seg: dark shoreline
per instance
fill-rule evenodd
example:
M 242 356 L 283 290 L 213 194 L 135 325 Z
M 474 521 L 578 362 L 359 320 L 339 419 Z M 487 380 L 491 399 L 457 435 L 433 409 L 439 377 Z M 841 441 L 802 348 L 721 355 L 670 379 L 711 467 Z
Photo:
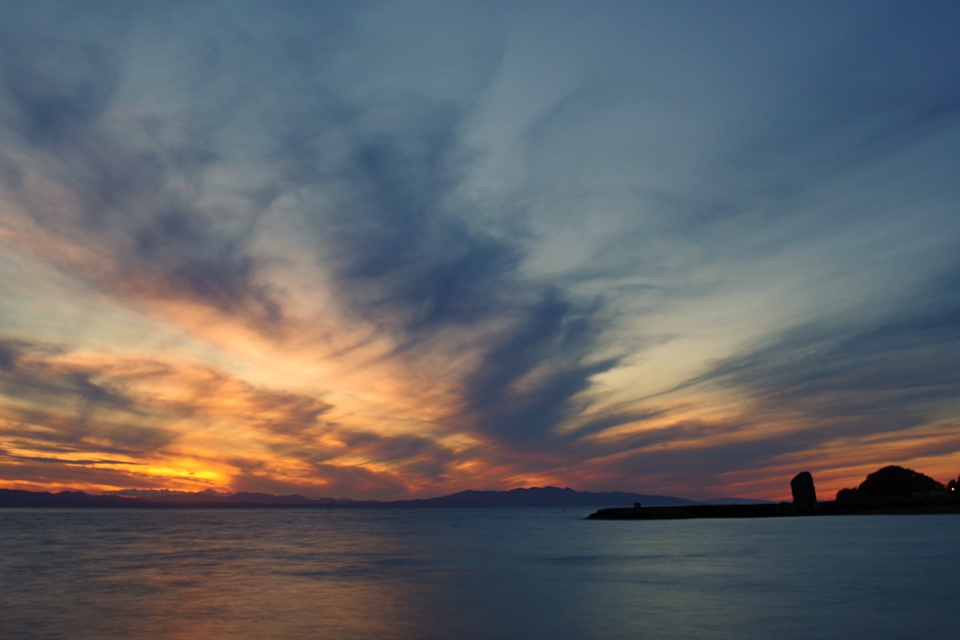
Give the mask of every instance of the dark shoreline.
M 960 513 L 960 499 L 922 501 L 908 500 L 901 501 L 844 503 L 838 502 L 823 502 L 810 506 L 798 506 L 791 503 L 744 505 L 706 505 L 667 507 L 647 507 L 603 508 L 589 515 L 586 519 L 605 520 L 656 520 L 712 518 L 758 518 L 855 515 L 894 515 L 949 514 Z

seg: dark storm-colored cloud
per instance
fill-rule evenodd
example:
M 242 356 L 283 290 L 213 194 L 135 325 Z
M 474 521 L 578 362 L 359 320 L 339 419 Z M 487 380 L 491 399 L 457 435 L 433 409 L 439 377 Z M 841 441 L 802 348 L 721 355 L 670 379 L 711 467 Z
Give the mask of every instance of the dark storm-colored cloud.
M 135 466 L 114 469 L 95 466 L 84 466 L 79 474 L 77 465 L 59 464 L 46 462 L 8 461 L 0 459 L 0 473 L 8 485 L 21 482 L 47 484 L 63 487 L 80 484 L 107 486 L 127 486 L 133 484 L 142 487 L 164 488 L 166 480 L 161 478 L 154 479 L 135 474 Z M 82 479 L 78 484 L 78 477 Z
M 218 113 L 182 113 L 163 118 L 147 116 L 129 123 L 134 129 L 121 132 L 110 109 L 116 108 L 130 70 L 124 67 L 129 43 L 116 39 L 105 39 L 55 22 L 4 40 L 0 88 L 4 128 L 13 144 L 5 155 L 6 164 L 22 169 L 8 173 L 7 188 L 41 230 L 98 252 L 111 262 L 108 267 L 64 261 L 61 267 L 90 277 L 101 287 L 128 295 L 188 300 L 240 318 L 264 330 L 275 329 L 282 319 L 281 306 L 271 289 L 259 279 L 260 262 L 249 249 L 250 225 L 225 224 L 225 212 L 200 202 L 205 190 L 205 174 L 220 156 L 218 134 L 223 128 L 223 115 Z M 31 189 L 15 178 L 37 169 L 72 197 L 67 205 L 47 202 L 44 190 Z M 230 212 L 234 219 L 252 212 Z M 72 10 L 64 4 L 64 22 Z M 20 152 L 29 148 L 29 160 Z
M 464 387 L 465 412 L 483 432 L 513 444 L 544 445 L 551 439 L 551 431 L 579 411 L 574 399 L 589 387 L 591 377 L 615 367 L 616 360 L 591 360 L 590 356 L 600 331 L 599 321 L 593 316 L 597 309 L 589 309 L 586 313 L 552 291 L 548 291 L 527 310 L 521 321 L 501 336 L 483 355 L 482 360 L 466 379 Z
M 2 339 L 0 342 L 0 370 L 7 372 L 12 372 L 25 349 L 30 345 L 23 340 Z
M 164 449 L 176 440 L 177 434 L 167 429 L 145 425 L 113 415 L 97 415 L 94 422 L 89 415 L 76 415 L 68 411 L 63 412 L 52 410 L 16 406 L 6 408 L 0 416 L 10 426 L 0 429 L 0 434 L 31 450 L 35 446 L 84 455 L 98 454 L 139 456 Z
M 349 496 L 356 498 L 388 499 L 408 496 L 408 491 L 401 478 L 389 472 L 376 472 L 361 466 L 345 466 L 320 461 L 312 463 L 309 476 L 301 478 L 276 478 L 276 470 L 271 462 L 258 459 L 234 458 L 227 461 L 238 471 L 231 485 L 237 492 L 262 492 L 276 495 L 305 494 L 314 497 L 317 493 L 317 481 L 323 482 L 323 497 L 334 497 Z
M 14 189 L 40 225 L 103 251 L 116 266 L 113 274 L 90 274 L 115 291 L 161 299 L 187 300 L 245 320 L 262 331 L 276 334 L 285 322 L 281 290 L 261 277 L 263 260 L 251 248 L 260 212 L 283 194 L 298 194 L 307 208 L 315 195 L 334 204 L 307 214 L 342 305 L 358 319 L 394 341 L 399 352 L 424 348 L 439 334 L 498 323 L 501 327 L 481 349 L 482 370 L 465 374 L 465 397 L 478 431 L 506 439 L 529 440 L 544 434 L 575 410 L 570 399 L 587 388 L 591 377 L 614 364 L 587 362 L 603 316 L 601 303 L 579 304 L 561 290 L 526 281 L 519 272 L 527 252 L 523 237 L 494 232 L 482 223 L 483 209 L 461 192 L 473 166 L 473 153 L 464 140 L 464 123 L 471 113 L 470 95 L 480 95 L 498 60 L 477 72 L 465 102 L 397 94 L 388 103 L 365 101 L 290 56 L 326 54 L 299 46 L 300 39 L 266 40 L 265 55 L 287 67 L 276 87 L 301 91 L 298 102 L 261 111 L 263 129 L 276 135 L 273 160 L 284 169 L 278 179 L 246 194 L 244 211 L 230 213 L 229 224 L 220 220 L 225 213 L 202 204 L 207 174 L 222 162 L 223 116 L 214 109 L 171 119 L 145 118 L 138 125 L 137 143 L 116 136 L 105 117 L 124 85 L 124 52 L 115 41 L 77 42 L 57 32 L 46 37 L 45 65 L 34 56 L 38 44 L 29 37 L 7 47 L 6 102 L 13 114 L 13 130 L 23 142 L 48 150 L 44 162 L 65 180 L 81 209 L 81 218 L 51 214 L 23 189 Z M 236 74 L 240 53 L 227 38 L 219 40 L 217 54 L 198 57 L 190 75 Z M 542 371 L 534 389 L 523 391 L 506 387 L 538 368 Z M 75 60 L 69 64 L 57 62 L 70 54 Z M 520 373 L 507 371 L 520 362 Z
M 464 220 L 452 216 L 443 202 L 414 203 L 384 187 L 384 166 L 378 164 L 370 192 L 391 199 L 370 209 L 370 226 L 352 220 L 344 241 L 338 242 L 343 268 L 339 282 L 345 298 L 353 301 L 360 316 L 376 319 L 392 332 L 401 348 L 422 347 L 439 333 L 498 322 L 506 325 L 484 339 L 477 368 L 464 376 L 463 390 L 465 405 L 480 432 L 510 441 L 540 441 L 569 414 L 571 399 L 589 386 L 591 377 L 614 366 L 615 362 L 588 362 L 604 321 L 602 304 L 580 304 L 559 290 L 524 282 L 518 272 L 524 246 L 518 241 L 499 240 L 480 230 L 471 230 Z M 540 373 L 533 387 L 523 391 L 512 387 L 527 374 Z M 364 184 L 373 168 L 367 167 Z
M 51 150 L 61 150 L 84 135 L 109 106 L 114 98 L 119 83 L 120 69 L 119 61 L 113 52 L 95 43 L 72 41 L 28 29 L 22 32 L 17 29 L 17 9 L 8 5 L 0 50 L 5 61 L 0 69 L 0 81 L 5 110 L 4 124 L 32 145 Z
M 54 345 L 4 339 L 0 341 L 7 349 L 14 343 L 18 352 L 15 365 L 0 370 L 0 391 L 8 400 L 0 415 L 6 426 L 0 429 L 0 434 L 22 442 L 28 449 L 34 446 L 60 448 L 74 453 L 93 452 L 104 454 L 138 455 L 162 449 L 171 444 L 178 435 L 173 431 L 143 422 L 151 409 L 126 390 L 123 378 L 110 371 L 58 360 L 64 350 Z
M 311 218 L 322 250 L 332 261 L 333 275 L 343 301 L 365 320 L 379 324 L 383 330 L 395 332 L 400 343 L 416 342 L 445 327 L 483 323 L 510 301 L 518 285 L 516 273 L 524 253 L 519 241 L 492 235 L 473 220 L 478 215 L 457 191 L 467 177 L 470 159 L 460 131 L 466 112 L 459 106 L 417 101 L 395 107 L 402 113 L 388 130 L 364 121 L 377 106 L 350 105 L 331 111 L 323 129 L 336 131 L 342 148 L 333 145 L 329 133 L 318 131 L 314 137 L 302 135 L 281 149 L 279 157 L 285 161 L 287 176 L 306 192 L 335 198 L 331 207 Z
M 420 105 L 403 125 L 392 131 L 368 131 L 354 121 L 337 125 L 352 127 L 350 151 L 340 162 L 322 161 L 298 149 L 297 161 L 311 160 L 313 168 L 331 166 L 332 175 L 299 169 L 299 175 L 312 175 L 313 184 L 332 185 L 341 195 L 326 216 L 319 219 L 318 237 L 323 249 L 333 255 L 335 281 L 341 298 L 360 319 L 374 323 L 392 337 L 400 350 L 430 348 L 432 340 L 451 331 L 486 330 L 482 343 L 469 345 L 480 354 L 475 370 L 464 372 L 461 387 L 468 421 L 462 425 L 505 442 L 545 443 L 552 429 L 577 411 L 571 400 L 589 387 L 591 377 L 614 366 L 614 361 L 594 362 L 590 357 L 605 321 L 603 304 L 577 302 L 562 290 L 526 281 L 519 271 L 527 250 L 523 237 L 496 236 L 479 224 L 480 211 L 458 191 L 467 177 L 471 159 L 459 132 L 463 115 L 457 108 L 438 106 L 432 111 Z M 537 377 L 522 390 L 517 384 L 528 374 Z
M 142 463 L 105 459 L 66 459 L 37 456 L 21 456 L 11 454 L 0 449 L 0 457 L 15 462 L 29 462 L 59 465 L 58 464 L 77 466 L 118 465 L 129 465 L 138 466 Z
M 60 366 L 48 362 L 45 358 L 58 350 L 47 345 L 20 340 L 0 339 L 0 389 L 18 399 L 40 404 L 46 403 L 59 404 L 65 399 L 72 402 L 77 415 L 85 419 L 98 408 L 103 408 L 134 413 L 133 404 L 120 387 L 100 378 L 97 372 L 78 367 Z
M 513 231 L 488 226 L 484 205 L 468 196 L 466 187 L 476 166 L 476 156 L 465 140 L 466 123 L 475 104 L 398 96 L 383 116 L 384 104 L 354 102 L 346 95 L 324 94 L 321 125 L 285 137 L 276 157 L 284 164 L 285 188 L 296 188 L 305 198 L 316 197 L 318 211 L 311 219 L 319 249 L 328 259 L 339 301 L 359 319 L 392 338 L 401 357 L 408 351 L 430 350 L 438 338 L 474 330 L 483 338 L 467 338 L 467 348 L 478 355 L 476 369 L 463 372 L 460 385 L 468 418 L 459 424 L 505 442 L 546 443 L 553 428 L 578 411 L 572 399 L 590 387 L 592 377 L 615 366 L 615 361 L 591 357 L 609 317 L 603 300 L 580 301 L 561 288 L 530 280 L 521 270 L 530 250 L 522 195 L 504 201 L 514 214 Z M 478 95 L 490 76 L 481 72 L 476 79 Z M 537 378 L 522 390 L 518 385 L 527 374 Z
M 779 408 L 802 413 L 819 422 L 837 425 L 835 435 L 857 435 L 909 429 L 950 412 L 950 404 L 960 393 L 960 307 L 955 296 L 959 282 L 955 271 L 914 292 L 897 311 L 868 320 L 854 319 L 829 323 L 823 321 L 796 326 L 774 337 L 768 343 L 717 364 L 710 371 L 688 382 L 689 386 L 708 383 L 736 388 L 769 410 Z
M 387 436 L 370 432 L 347 432 L 339 435 L 343 443 L 354 455 L 361 456 L 374 463 L 386 463 L 409 474 L 435 482 L 447 476 L 449 472 L 449 465 L 457 460 L 456 454 L 448 448 L 428 438 L 412 435 L 403 435 Z
M 368 431 L 349 430 L 341 428 L 335 431 L 336 444 L 324 444 L 317 441 L 315 432 L 304 431 L 297 437 L 275 442 L 269 446 L 270 451 L 285 459 L 300 460 L 318 468 L 336 467 L 336 460 L 345 456 L 352 460 L 359 460 L 361 465 L 386 465 L 395 470 L 400 470 L 406 477 L 415 477 L 421 481 L 437 482 L 448 475 L 450 464 L 455 462 L 457 458 L 453 451 L 429 438 L 415 435 L 399 434 L 385 434 Z

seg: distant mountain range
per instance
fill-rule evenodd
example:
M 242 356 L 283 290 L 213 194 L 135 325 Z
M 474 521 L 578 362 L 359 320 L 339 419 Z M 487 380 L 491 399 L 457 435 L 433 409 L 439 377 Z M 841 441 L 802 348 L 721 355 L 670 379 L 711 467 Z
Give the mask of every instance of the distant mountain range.
M 256 493 L 220 493 L 210 490 L 195 493 L 151 490 L 126 490 L 104 495 L 92 495 L 81 492 L 67 492 L 53 493 L 0 489 L 0 508 L 24 507 L 43 508 L 456 508 L 511 507 L 597 507 L 632 506 L 638 502 L 646 506 L 685 506 L 701 504 L 745 504 L 762 502 L 732 498 L 727 498 L 703 503 L 676 497 L 619 492 L 596 492 L 576 491 L 569 488 L 545 487 L 541 488 L 520 488 L 507 491 L 465 491 L 436 498 L 392 501 L 362 501 L 329 498 L 311 499 L 298 495 L 278 496 Z

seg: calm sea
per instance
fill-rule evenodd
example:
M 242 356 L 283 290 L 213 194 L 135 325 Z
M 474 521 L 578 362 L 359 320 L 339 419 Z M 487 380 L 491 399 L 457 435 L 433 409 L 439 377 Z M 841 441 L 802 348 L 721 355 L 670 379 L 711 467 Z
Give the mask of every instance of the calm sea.
M 958 589 L 960 515 L 882 516 L 642 522 L 585 521 L 586 509 L 494 509 L 486 510 L 0 510 L 0 639 L 286 640 L 291 639 L 669 639 L 673 638 L 736 639 L 956 639 L 960 633 Z

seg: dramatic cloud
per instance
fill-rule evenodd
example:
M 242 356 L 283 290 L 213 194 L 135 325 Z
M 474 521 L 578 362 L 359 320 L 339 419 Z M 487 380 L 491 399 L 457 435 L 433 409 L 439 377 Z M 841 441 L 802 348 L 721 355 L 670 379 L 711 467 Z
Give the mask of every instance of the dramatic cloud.
M 781 3 L 493 2 L 88 3 L 65 1 L 0 5 L 0 477 L 13 486 L 105 489 L 206 487 L 351 497 L 389 497 L 545 483 L 709 497 L 727 493 L 781 498 L 788 476 L 810 467 L 828 493 L 885 464 L 913 465 L 940 479 L 955 476 L 958 417 L 958 151 L 960 147 L 960 12 L 953 2 Z

